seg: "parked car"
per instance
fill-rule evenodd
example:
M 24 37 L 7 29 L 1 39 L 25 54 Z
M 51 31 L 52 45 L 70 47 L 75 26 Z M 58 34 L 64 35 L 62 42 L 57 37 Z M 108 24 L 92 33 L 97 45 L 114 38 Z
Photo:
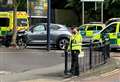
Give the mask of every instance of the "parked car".
M 31 31 L 25 32 L 25 33 L 22 38 L 22 40 L 20 39 L 19 38 L 18 45 L 20 44 L 21 45 L 20 47 L 24 46 L 24 48 L 26 44 L 26 46 L 29 45 L 46 45 L 47 43 L 47 24 L 45 23 L 42 23 L 35 25 L 29 30 Z M 71 35 L 71 34 L 67 28 L 66 26 L 59 24 L 51 24 L 50 27 L 50 44 L 56 46 L 60 49 L 64 49 L 65 48 L 65 44 L 68 43 L 69 39 L 69 38 Z
M 78 28 L 80 28 L 80 34 L 82 35 L 83 39 L 83 43 L 89 43 L 94 34 L 97 33 L 102 30 L 105 26 L 105 24 L 99 23 L 95 22 L 97 23 L 93 22 L 95 23 L 92 22 L 92 23 L 82 25 Z
M 110 43 L 110 48 L 115 50 L 116 49 L 120 49 L 120 20 L 116 20 L 118 21 L 114 21 L 110 23 L 102 30 L 98 33 L 93 36 L 93 41 L 96 42 L 101 42 L 101 43 L 105 41 Z

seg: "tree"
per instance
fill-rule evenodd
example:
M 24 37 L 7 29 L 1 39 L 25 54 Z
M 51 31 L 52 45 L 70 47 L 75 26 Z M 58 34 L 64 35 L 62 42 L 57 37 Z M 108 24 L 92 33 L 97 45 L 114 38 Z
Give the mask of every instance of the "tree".
M 120 15 L 120 11 L 119 13 L 120 7 L 119 8 L 120 4 L 120 0 L 104 0 L 104 20 L 107 20 L 108 18 L 115 17 L 119 17 Z M 82 8 L 82 5 L 80 0 L 67 0 L 68 3 L 67 3 L 65 7 L 70 8 L 75 12 L 78 17 L 78 21 L 80 21 L 81 14 L 82 10 L 81 12 Z M 98 11 L 96 11 L 98 12 L 94 11 L 94 3 L 85 3 L 85 11 L 88 16 L 88 18 L 93 18 L 95 14 L 98 13 L 100 13 L 100 6 L 98 6 Z M 93 17 L 91 17 L 92 15 Z
M 65 7 L 70 8 L 73 10 L 78 18 L 78 22 L 81 22 L 82 14 L 82 2 L 79 0 L 68 0 L 68 2 Z M 96 12 L 94 10 L 94 2 L 88 3 L 87 1 L 85 4 L 85 14 L 87 14 L 87 16 L 92 15 L 90 14 L 95 14 Z M 94 12 L 93 13 L 93 11 L 94 11 Z M 89 18 L 89 17 L 88 16 L 88 18 Z
M 17 0 L 13 0 L 14 13 L 14 15 L 13 13 L 14 17 L 13 20 L 14 18 L 13 22 L 14 26 L 13 24 L 13 33 L 11 45 L 15 45 L 16 47 L 16 40 L 17 32 L 16 28 L 17 26 L 16 13 L 18 8 L 20 7 L 21 10 L 21 7 L 22 3 L 24 3 L 25 0 Z M 24 1 L 22 2 L 20 1 Z
M 80 17 L 81 11 L 82 7 L 81 9 L 81 4 L 80 0 L 67 0 L 67 4 L 66 4 L 65 8 L 71 8 L 75 13 L 78 18 L 78 21 L 80 21 Z
M 19 11 L 26 11 L 27 9 L 27 0 L 16 0 L 18 6 L 17 9 Z
M 105 10 L 107 10 L 107 15 L 110 15 L 112 17 L 119 17 L 120 15 L 120 11 L 119 13 L 120 7 L 120 0 L 105 0 Z

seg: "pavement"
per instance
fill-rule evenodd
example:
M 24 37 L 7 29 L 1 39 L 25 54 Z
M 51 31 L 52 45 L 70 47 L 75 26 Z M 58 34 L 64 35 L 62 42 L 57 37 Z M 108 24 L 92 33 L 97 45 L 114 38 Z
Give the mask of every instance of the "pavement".
M 120 82 L 120 69 L 115 69 L 117 70 L 113 70 L 113 71 L 102 74 L 99 76 L 95 76 L 84 79 L 83 79 L 79 77 L 74 77 L 62 80 L 61 81 L 48 79 L 38 79 L 34 80 L 22 81 L 19 82 Z
M 89 74 L 90 73 L 83 74 L 79 77 L 75 77 L 65 78 L 61 80 L 46 79 L 38 79 L 23 81 L 19 81 L 22 82 L 120 82 L 120 53 L 118 52 L 112 52 L 111 56 L 112 58 L 112 62 L 110 62 L 110 63 L 114 62 L 112 63 L 115 63 L 117 67 L 116 67 L 110 71 L 109 69 L 109 65 L 103 66 L 104 67 L 94 69 L 94 72 L 96 70 L 102 71 L 103 70 L 107 72 L 101 73 L 100 73 L 97 71 L 94 73 L 93 72 L 92 70 L 90 74 L 92 76 L 90 76 L 89 77 L 84 75 L 90 75 Z M 107 68 L 108 69 L 105 68 L 106 66 Z M 103 68 L 102 70 L 100 69 Z M 96 73 L 97 73 L 97 75 L 95 74 Z M 114 67 L 113 65 L 112 67 Z
M 86 72 L 87 73 L 81 73 L 80 77 L 75 77 L 65 78 L 64 75 L 63 70 L 64 72 L 64 57 L 62 57 L 62 56 L 64 52 L 62 51 L 56 50 L 52 50 L 49 52 L 43 49 L 27 49 L 23 50 L 15 49 L 9 48 L 11 49 L 1 48 L 0 49 L 0 82 L 101 82 L 101 78 L 102 78 L 102 82 L 120 82 L 120 77 L 119 79 L 120 74 L 119 65 L 120 67 L 119 56 L 119 52 L 112 52 L 112 58 L 114 58 L 114 60 L 105 65 L 98 67 Z M 116 62 L 116 58 L 117 56 L 117 60 Z M 48 60 L 47 61 L 47 62 L 44 61 Z M 110 79 L 111 78 L 113 79 Z

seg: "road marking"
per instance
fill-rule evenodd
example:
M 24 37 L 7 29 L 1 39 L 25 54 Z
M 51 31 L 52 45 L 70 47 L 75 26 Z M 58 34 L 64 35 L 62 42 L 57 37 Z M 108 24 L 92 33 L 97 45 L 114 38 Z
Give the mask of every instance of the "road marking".
M 0 75 L 12 74 L 11 73 L 13 72 L 4 71 L 0 71 Z

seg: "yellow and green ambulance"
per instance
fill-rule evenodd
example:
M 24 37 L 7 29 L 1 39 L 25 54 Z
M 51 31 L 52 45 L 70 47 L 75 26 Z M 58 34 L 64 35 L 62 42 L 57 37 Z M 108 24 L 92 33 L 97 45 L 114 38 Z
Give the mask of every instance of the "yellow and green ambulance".
M 85 24 L 80 26 L 79 29 L 80 27 L 80 34 L 82 35 L 83 39 L 83 43 L 87 43 L 91 41 L 90 40 L 93 36 L 96 32 L 97 33 L 102 30 L 105 26 L 105 24 L 99 23 L 88 23 L 90 24 Z
M 14 20 L 13 11 L 0 11 L 0 44 L 2 44 L 2 42 L 6 43 L 4 44 L 8 46 L 8 42 L 9 44 L 13 33 L 14 26 L 13 21 Z M 17 22 L 16 31 L 27 30 L 29 29 L 29 24 L 28 17 L 29 17 L 27 13 L 23 11 L 18 11 L 16 12 L 16 16 Z
M 120 20 L 112 22 L 109 24 L 102 30 L 98 33 L 93 36 L 93 41 L 96 42 L 98 41 L 103 42 L 103 40 L 108 40 L 108 41 L 110 44 L 110 48 L 115 49 L 120 49 Z

